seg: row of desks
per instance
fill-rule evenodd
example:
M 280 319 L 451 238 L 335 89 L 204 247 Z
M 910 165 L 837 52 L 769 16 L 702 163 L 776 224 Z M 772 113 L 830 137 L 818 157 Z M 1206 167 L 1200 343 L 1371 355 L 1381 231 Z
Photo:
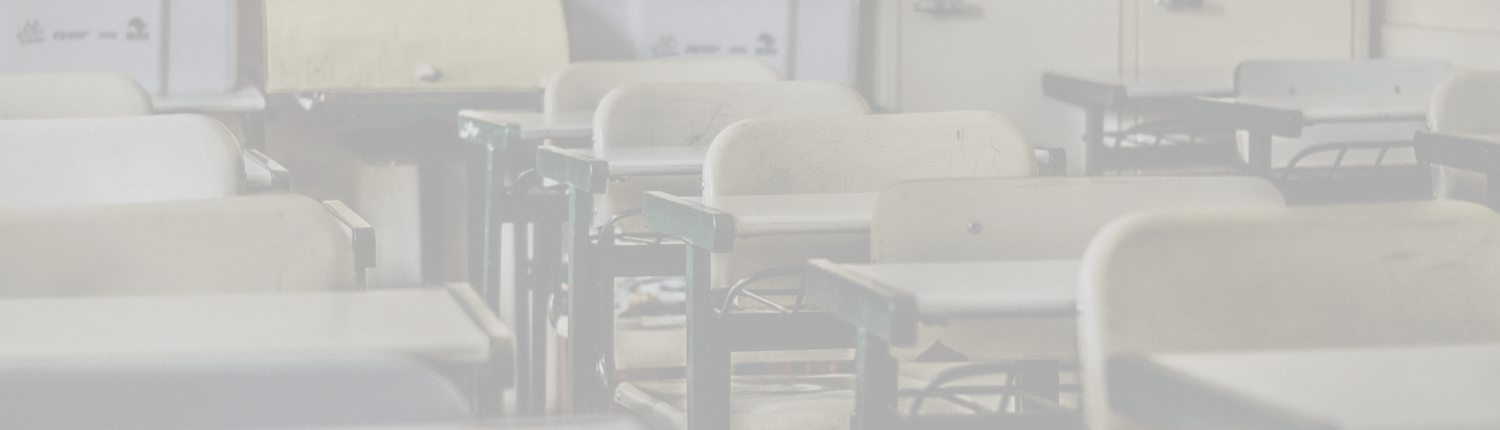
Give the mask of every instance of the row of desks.
M 865 368 L 880 368 L 890 346 L 912 343 L 921 316 L 986 316 L 1000 318 L 1071 315 L 1075 313 L 1078 261 L 1034 261 L 890 265 L 838 265 L 824 261 L 813 263 L 808 275 L 808 294 L 838 318 L 858 328 L 862 336 L 874 336 L 890 342 L 859 342 L 857 357 Z M 646 201 L 647 224 L 657 231 L 708 252 L 729 252 L 734 238 L 773 234 L 846 233 L 868 231 L 875 194 L 756 196 L 722 197 L 712 201 L 651 193 Z M 1252 157 L 1252 171 L 1269 174 L 1269 134 L 1291 135 L 1309 123 L 1328 122 L 1407 120 L 1422 117 L 1426 107 L 1413 104 L 1365 105 L 1335 101 L 1297 106 L 1274 106 L 1203 100 L 1204 109 L 1222 109 L 1226 115 L 1243 115 L 1253 134 L 1264 130 L 1263 138 L 1252 138 L 1252 154 L 1264 151 L 1263 157 Z M 539 168 L 553 171 L 552 176 L 583 192 L 601 192 L 609 177 L 696 174 L 702 166 L 703 148 L 657 148 L 618 151 L 597 159 L 583 152 L 544 148 L 538 157 Z M 503 114 L 470 110 L 461 114 L 462 134 L 472 142 L 510 142 L 488 136 L 528 138 L 582 138 L 592 134 L 585 115 Z M 1500 140 L 1489 136 L 1456 137 L 1423 133 L 1417 141 L 1433 142 L 1424 150 L 1419 144 L 1419 157 L 1429 162 L 1471 167 L 1490 153 Z M 1181 97 L 1181 92 L 1104 85 L 1096 89 L 1101 94 L 1078 96 L 1102 106 L 1121 96 Z M 862 400 L 895 395 L 894 390 L 859 393 Z M 1162 368 L 1153 356 L 1142 360 L 1120 359 Z M 1066 78 L 1048 75 L 1054 86 L 1068 87 Z M 864 401 L 864 408 L 893 402 L 879 399 Z M 891 411 L 861 410 L 865 417 L 880 416 Z M 886 387 L 894 384 L 866 383 L 862 387 Z M 1228 396 L 1226 402 L 1244 402 L 1242 397 Z M 1132 381 L 1124 376 L 1120 386 L 1129 387 Z

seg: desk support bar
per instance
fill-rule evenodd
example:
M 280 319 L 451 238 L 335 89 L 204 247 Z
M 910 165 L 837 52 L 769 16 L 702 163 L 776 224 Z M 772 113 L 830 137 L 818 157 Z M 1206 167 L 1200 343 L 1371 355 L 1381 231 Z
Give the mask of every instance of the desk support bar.
M 660 233 L 680 239 L 692 246 L 716 253 L 732 252 L 733 248 L 735 228 L 733 215 L 706 206 L 694 201 L 675 196 L 663 192 L 653 191 L 647 193 L 643 205 L 644 217 L 649 228 Z M 701 232 L 713 232 L 708 235 Z

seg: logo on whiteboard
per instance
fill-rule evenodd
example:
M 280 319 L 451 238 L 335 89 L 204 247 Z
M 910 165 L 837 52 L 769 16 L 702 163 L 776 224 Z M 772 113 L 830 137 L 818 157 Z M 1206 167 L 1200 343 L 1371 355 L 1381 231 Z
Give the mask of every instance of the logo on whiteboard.
M 756 55 L 765 56 L 773 56 L 777 54 L 776 42 L 776 38 L 769 33 L 762 33 L 756 40 L 761 44 L 755 48 Z
M 679 55 L 679 45 L 675 37 L 669 33 L 660 37 L 651 49 L 653 56 L 658 58 L 675 56 Z
M 19 33 L 17 33 L 17 39 L 20 44 L 25 45 L 41 43 L 46 41 L 46 35 L 45 30 L 38 19 L 29 19 Z
M 150 33 L 147 31 L 148 25 L 141 17 L 133 17 L 128 24 L 129 30 L 126 34 L 126 40 L 135 41 L 150 40 Z

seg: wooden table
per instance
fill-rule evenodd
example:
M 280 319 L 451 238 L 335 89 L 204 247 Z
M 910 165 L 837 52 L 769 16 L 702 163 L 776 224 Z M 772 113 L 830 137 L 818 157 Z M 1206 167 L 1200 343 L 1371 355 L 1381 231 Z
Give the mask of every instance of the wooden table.
M 815 304 L 856 328 L 858 339 L 856 345 L 856 408 L 853 422 L 856 429 L 889 428 L 922 428 L 933 424 L 905 418 L 897 412 L 897 362 L 890 354 L 890 346 L 914 346 L 920 319 L 926 317 L 1019 318 L 1070 317 L 1075 316 L 1080 263 L 1076 260 L 1032 260 L 883 264 L 836 264 L 826 260 L 812 260 L 803 279 L 808 296 Z M 1050 414 L 1031 417 L 1037 420 L 1028 424 L 1043 426 L 1076 426 L 1077 416 Z M 1056 390 L 1056 374 L 1052 368 L 1051 387 Z M 1043 381 L 1048 375 L 1038 375 L 1030 380 Z
M 1486 204 L 1493 209 L 1500 210 L 1500 134 L 1455 134 L 1428 132 L 1418 132 L 1415 137 L 1417 158 L 1419 162 L 1449 166 L 1482 173 L 1486 175 Z
M 1198 98 L 1191 105 L 1213 120 L 1230 124 L 1248 132 L 1248 170 L 1254 176 L 1270 177 L 1273 169 L 1271 158 L 1272 136 L 1300 137 L 1304 127 L 1320 124 L 1378 122 L 1425 121 L 1428 101 L 1427 97 L 1379 97 L 1310 97 L 1293 100 L 1224 99 Z
M 503 388 L 512 381 L 512 336 L 509 330 L 487 310 L 472 289 L 459 283 L 446 288 L 396 289 L 366 291 L 166 296 L 128 296 L 0 300 L 0 360 L 29 360 L 74 357 L 112 357 L 165 354 L 308 353 L 393 352 L 411 356 L 445 367 L 463 369 L 475 375 L 474 381 L 455 381 L 470 392 L 481 415 L 499 416 L 503 408 Z
M 1220 97 L 1235 94 L 1233 70 L 1179 70 L 1122 74 L 1118 73 L 1067 73 L 1047 72 L 1043 74 L 1042 86 L 1044 94 L 1052 98 L 1085 109 L 1085 147 L 1086 173 L 1092 175 L 1101 173 L 1103 166 L 1098 159 L 1106 149 L 1104 126 L 1108 110 L 1165 104 L 1179 105 L 1191 98 L 1201 96 Z
M 1470 345 L 1416 345 L 1404 347 L 1156 354 L 1147 356 L 1129 355 L 1111 357 L 1106 370 L 1112 407 L 1121 414 L 1169 428 L 1212 430 L 1257 428 L 1300 429 L 1467 429 L 1500 427 L 1500 361 L 1500 344 L 1474 344 Z

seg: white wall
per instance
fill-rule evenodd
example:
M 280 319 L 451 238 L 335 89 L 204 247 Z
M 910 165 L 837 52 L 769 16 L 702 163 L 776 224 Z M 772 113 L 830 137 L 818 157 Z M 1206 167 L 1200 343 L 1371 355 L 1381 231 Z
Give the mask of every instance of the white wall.
M 1396 58 L 1435 57 L 1448 60 L 1461 69 L 1500 69 L 1500 2 L 1489 0 L 1386 0 L 1381 29 L 1382 56 Z

